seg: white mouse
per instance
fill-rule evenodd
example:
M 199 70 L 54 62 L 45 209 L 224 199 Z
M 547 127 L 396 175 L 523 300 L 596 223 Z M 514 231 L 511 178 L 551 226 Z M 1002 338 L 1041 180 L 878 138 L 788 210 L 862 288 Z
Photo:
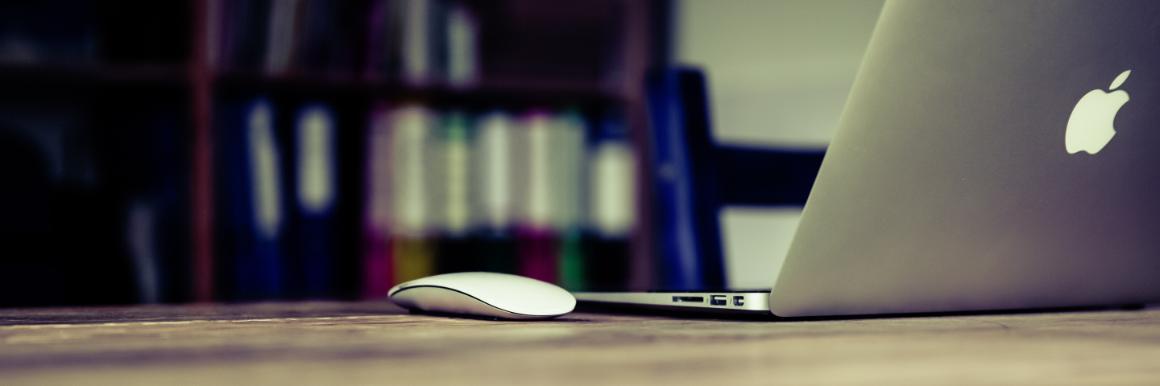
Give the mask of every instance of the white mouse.
M 393 287 L 388 294 L 391 301 L 405 308 L 436 313 L 459 314 L 510 319 L 547 319 L 567 314 L 575 308 L 576 300 L 571 293 L 550 283 L 515 275 L 485 272 L 462 272 L 436 275 L 406 282 Z

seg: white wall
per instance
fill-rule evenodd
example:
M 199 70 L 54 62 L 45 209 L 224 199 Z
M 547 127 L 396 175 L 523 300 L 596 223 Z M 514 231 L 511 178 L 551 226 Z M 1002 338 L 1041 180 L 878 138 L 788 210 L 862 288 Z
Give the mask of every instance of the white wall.
M 675 55 L 678 62 L 700 65 L 707 69 L 710 85 L 715 135 L 721 141 L 733 143 L 757 143 L 809 147 L 824 147 L 831 137 L 882 5 L 882 0 L 679 0 L 676 5 L 675 26 Z
M 831 138 L 882 5 L 882 0 L 677 0 L 675 18 L 675 55 L 678 63 L 701 65 L 708 73 L 714 136 L 721 143 L 806 148 L 824 148 Z M 762 288 L 771 286 L 788 249 L 800 215 L 798 208 L 727 208 L 721 212 L 728 283 L 731 288 Z

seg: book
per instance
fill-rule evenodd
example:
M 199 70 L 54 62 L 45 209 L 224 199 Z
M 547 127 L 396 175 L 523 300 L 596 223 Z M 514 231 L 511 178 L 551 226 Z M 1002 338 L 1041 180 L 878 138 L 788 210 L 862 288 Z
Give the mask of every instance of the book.
M 440 23 L 441 8 L 438 0 L 396 0 L 398 4 L 398 18 L 394 18 L 400 23 L 401 53 L 401 77 L 404 82 L 411 85 L 426 85 L 438 79 L 442 65 L 442 44 L 446 41 L 440 38 L 445 31 Z
M 155 231 L 157 219 L 156 209 L 148 198 L 141 197 L 132 201 L 126 209 L 125 230 L 127 249 L 128 254 L 133 263 L 137 284 L 138 302 L 146 304 L 155 304 L 162 302 L 162 290 L 164 278 L 161 258 L 157 243 L 159 237 Z
M 471 9 L 461 2 L 452 2 L 445 7 L 445 34 L 446 42 L 444 46 L 446 50 L 446 79 L 448 84 L 454 87 L 469 87 L 478 83 L 479 77 L 479 54 L 478 45 L 479 25 L 476 15 Z
M 131 118 L 134 114 L 119 114 L 118 125 L 123 126 L 112 133 L 106 132 L 117 145 L 113 152 L 118 164 L 108 165 L 119 171 L 121 190 L 125 203 L 123 207 L 126 251 L 133 261 L 138 279 L 138 301 L 145 303 L 180 302 L 189 300 L 192 280 L 188 268 L 191 263 L 189 251 L 189 152 L 183 145 L 184 127 L 181 123 L 181 114 L 174 108 L 158 107 L 146 111 L 137 119 Z
M 514 120 L 510 114 L 500 109 L 482 114 L 476 121 L 476 133 L 472 146 L 471 181 L 476 198 L 473 203 L 477 226 L 473 236 L 476 243 L 476 253 L 480 261 L 480 270 L 514 274 L 519 272 L 518 247 L 515 236 L 515 164 L 516 131 Z
M 435 179 L 434 190 L 437 203 L 434 207 L 436 220 L 437 254 L 438 269 L 440 273 L 471 271 L 477 271 L 483 268 L 477 253 L 471 231 L 475 223 L 471 202 L 473 193 L 470 178 L 470 168 L 473 132 L 468 116 L 465 112 L 456 110 L 445 113 L 440 121 L 439 128 L 433 143 L 433 168 L 430 172 Z
M 420 104 L 411 103 L 398 106 L 390 112 L 390 138 L 389 153 L 391 200 L 390 217 L 391 241 L 393 265 L 393 284 L 436 274 L 435 250 L 431 238 L 432 215 L 431 188 L 432 180 L 429 172 L 432 149 L 432 133 L 437 120 L 435 112 Z
M 552 140 L 558 127 L 551 116 L 547 111 L 538 110 L 529 112 L 521 118 L 520 141 L 515 153 L 520 161 L 516 165 L 517 196 L 519 220 L 516 236 L 519 244 L 519 271 L 521 275 L 548 282 L 557 283 L 558 275 L 558 230 L 554 221 L 558 209 L 552 186 L 554 167 Z
M 585 260 L 585 289 L 593 291 L 622 291 L 627 288 L 632 266 L 632 247 L 631 240 L 636 224 L 636 171 L 635 156 L 628 140 L 623 117 L 617 110 L 605 114 L 591 136 L 586 150 L 588 201 L 584 230 L 581 243 Z
M 302 14 L 298 23 L 292 67 L 297 71 L 313 74 L 332 75 L 353 73 L 357 68 L 359 48 L 366 46 L 363 40 L 368 37 L 366 31 L 369 27 L 366 15 L 368 5 L 366 1 L 352 0 L 341 1 L 325 0 L 303 0 Z
M 326 104 L 312 103 L 302 107 L 296 117 L 295 127 L 296 219 L 293 240 L 295 244 L 295 292 L 307 298 L 325 298 L 335 295 L 334 277 L 338 235 L 336 207 L 339 196 L 338 168 L 336 155 L 337 129 L 333 111 Z
M 369 123 L 366 134 L 364 209 L 362 232 L 363 245 L 362 252 L 363 298 L 372 299 L 385 298 L 393 280 L 393 276 L 390 239 L 391 181 L 391 132 L 390 111 L 385 103 L 380 103 L 373 108 L 368 119 Z
M 648 169 L 653 172 L 650 178 L 653 201 L 652 218 L 658 287 L 675 290 L 694 290 L 710 288 L 724 288 L 725 283 L 718 211 L 719 207 L 714 144 L 711 133 L 706 81 L 702 72 L 694 68 L 677 67 L 655 70 L 646 74 L 646 105 L 650 121 L 650 138 L 652 155 Z
M 303 8 L 304 0 L 270 0 L 268 23 L 266 37 L 264 65 L 265 74 L 278 75 L 289 71 L 295 57 L 296 42 L 298 38 L 298 27 L 304 15 Z
M 366 12 L 365 54 L 363 60 L 363 72 L 368 79 L 398 79 L 407 85 L 420 86 L 443 84 L 459 88 L 474 86 L 478 82 L 480 75 L 479 47 L 480 25 L 476 12 L 464 2 L 439 0 L 371 0 Z
M 401 41 L 398 37 L 399 33 L 394 14 L 398 7 L 393 0 L 372 0 L 369 5 L 366 23 L 367 27 L 365 41 L 363 72 L 366 78 L 374 80 L 388 78 L 399 68 L 399 45 Z
M 208 37 L 216 39 L 217 43 L 209 42 L 210 48 L 218 52 L 207 57 L 215 67 L 227 71 L 240 71 L 258 73 L 264 68 L 267 48 L 267 37 L 270 27 L 269 14 L 272 0 L 220 0 L 220 4 L 214 6 L 213 13 L 206 17 L 219 17 L 219 21 L 209 20 L 209 27 L 219 30 L 215 33 L 211 32 Z
M 219 258 L 226 260 L 216 265 L 230 271 L 221 277 L 229 277 L 232 281 L 223 287 L 229 292 L 225 297 L 236 300 L 260 300 L 281 298 L 284 290 L 284 263 L 282 253 L 282 234 L 286 219 L 282 193 L 281 152 L 276 135 L 274 106 L 268 99 L 260 98 L 241 105 L 227 107 L 218 131 L 218 146 L 225 157 L 218 164 L 218 175 L 223 179 L 219 186 L 223 212 L 220 217 Z
M 553 116 L 550 141 L 551 155 L 549 159 L 550 179 L 548 185 L 554 210 L 551 221 L 551 226 L 558 233 L 557 258 L 558 282 L 563 288 L 574 291 L 583 291 L 586 287 L 586 259 L 582 245 L 581 227 L 583 217 L 585 164 L 584 160 L 585 138 L 589 130 L 585 117 L 575 108 L 570 108 Z

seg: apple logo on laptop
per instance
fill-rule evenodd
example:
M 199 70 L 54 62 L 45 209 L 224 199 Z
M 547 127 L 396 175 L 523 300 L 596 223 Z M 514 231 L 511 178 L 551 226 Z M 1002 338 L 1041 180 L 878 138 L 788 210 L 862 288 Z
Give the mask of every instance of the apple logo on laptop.
M 1070 115 L 1065 132 L 1065 146 L 1068 153 L 1073 154 L 1083 151 L 1094 155 L 1104 148 L 1116 133 L 1113 124 L 1116 115 L 1120 109 L 1131 98 L 1125 90 L 1115 90 L 1126 81 L 1132 70 L 1125 70 L 1113 80 L 1107 92 L 1100 89 L 1095 89 L 1088 92 L 1078 101 Z

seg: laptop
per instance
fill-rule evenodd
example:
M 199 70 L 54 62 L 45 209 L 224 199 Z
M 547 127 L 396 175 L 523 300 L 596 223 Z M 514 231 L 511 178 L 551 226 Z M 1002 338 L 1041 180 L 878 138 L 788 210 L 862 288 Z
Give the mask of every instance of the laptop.
M 581 303 L 805 317 L 1023 310 L 1143 304 L 1160 301 L 1160 126 L 1160 1 L 927 1 L 890 1 L 884 6 L 840 120 L 802 214 L 800 225 L 771 291 L 700 291 L 629 293 L 576 293 Z

